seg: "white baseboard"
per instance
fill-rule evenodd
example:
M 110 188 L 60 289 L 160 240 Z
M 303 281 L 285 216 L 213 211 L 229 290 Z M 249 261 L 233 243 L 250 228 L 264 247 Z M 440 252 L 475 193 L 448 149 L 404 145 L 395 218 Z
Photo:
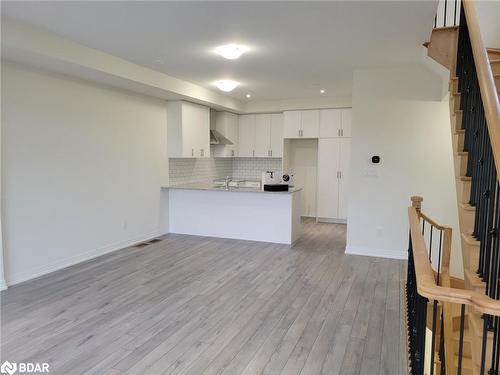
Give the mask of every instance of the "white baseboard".
M 0 279 L 0 291 L 6 290 L 8 288 L 7 284 L 4 279 Z
M 347 246 L 344 254 L 357 255 L 385 258 L 405 260 L 407 259 L 407 251 L 392 251 L 390 250 L 373 248 L 360 246 Z
M 162 235 L 166 234 L 159 229 L 157 230 L 137 237 L 107 245 L 87 251 L 78 255 L 67 258 L 41 267 L 26 273 L 11 276 L 8 280 L 8 285 L 11 286 L 23 282 L 34 279 L 52 272 L 57 271 L 100 256 L 132 246 L 138 243 L 152 239 Z M 5 290 L 7 288 L 7 284 L 5 284 Z M 1 285 L 2 289 L 4 285 Z

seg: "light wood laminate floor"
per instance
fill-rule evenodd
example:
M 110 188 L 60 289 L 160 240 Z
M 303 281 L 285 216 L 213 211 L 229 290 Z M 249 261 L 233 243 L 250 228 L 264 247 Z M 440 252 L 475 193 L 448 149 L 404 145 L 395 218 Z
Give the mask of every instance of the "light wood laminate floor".
M 229 374 L 364 374 L 403 374 L 404 352 L 401 325 L 401 291 L 405 270 L 405 262 L 393 260 L 344 255 L 345 225 L 319 224 L 309 220 L 304 223 L 304 234 L 294 246 L 180 235 L 166 235 L 162 241 L 143 248 L 128 248 L 2 291 L 2 334 L 1 338 L 2 360 L 50 363 L 50 374 Z

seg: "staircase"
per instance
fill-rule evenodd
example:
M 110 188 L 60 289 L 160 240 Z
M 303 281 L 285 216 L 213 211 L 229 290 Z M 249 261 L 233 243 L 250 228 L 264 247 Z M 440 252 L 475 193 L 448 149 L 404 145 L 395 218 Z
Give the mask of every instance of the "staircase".
M 422 366 L 412 366 L 411 374 L 487 374 L 498 375 L 500 370 L 500 314 L 486 311 L 469 303 L 458 304 L 442 300 L 456 293 L 472 296 L 486 296 L 488 303 L 497 303 L 500 298 L 500 187 L 498 176 L 500 169 L 500 107 L 498 98 L 500 94 L 500 48 L 485 48 L 482 44 L 475 6 L 472 0 L 463 0 L 460 8 L 459 25 L 435 27 L 432 32 L 430 41 L 424 44 L 428 51 L 428 56 L 450 70 L 449 95 L 454 162 L 464 276 L 463 285 L 452 285 L 447 269 L 433 263 L 429 254 L 430 267 L 438 275 L 435 286 L 442 293 L 441 298 L 426 296 L 435 303 L 428 302 L 426 328 L 431 331 L 434 343 L 430 353 L 432 361 L 429 371 L 424 371 Z M 413 205 L 425 229 L 426 219 L 435 229 L 440 226 L 420 213 L 420 204 L 417 200 Z M 416 226 L 411 232 L 410 248 L 414 249 L 415 236 L 419 236 Z M 427 246 L 428 252 L 432 251 L 432 236 L 431 243 Z M 415 275 L 417 285 L 420 279 Z

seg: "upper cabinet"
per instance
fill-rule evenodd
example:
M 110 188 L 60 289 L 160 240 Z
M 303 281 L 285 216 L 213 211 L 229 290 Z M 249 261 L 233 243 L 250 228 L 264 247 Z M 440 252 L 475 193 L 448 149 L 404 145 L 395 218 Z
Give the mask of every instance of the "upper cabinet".
M 284 119 L 282 113 L 278 113 L 276 114 L 271 114 L 271 123 L 270 146 L 270 157 L 283 157 L 283 129 Z
M 210 157 L 210 111 L 208 107 L 182 101 L 167 102 L 168 153 L 169 157 Z
M 220 111 L 215 113 L 215 129 L 226 138 L 234 144 L 230 145 L 217 145 L 213 147 L 214 157 L 234 157 L 238 156 L 238 115 L 228 112 Z
M 349 108 L 342 109 L 323 109 L 319 111 L 319 138 L 332 138 L 351 137 L 351 126 L 352 110 Z
M 284 138 L 300 138 L 301 124 L 301 111 L 284 111 L 284 127 L 283 134 Z
M 342 137 L 351 137 L 352 119 L 352 109 L 350 108 L 346 108 L 341 110 L 342 116 Z
M 271 123 L 271 114 L 256 114 L 255 117 L 255 157 L 270 157 L 270 145 Z
M 238 121 L 238 157 L 255 157 L 255 140 L 256 122 L 256 115 L 250 114 L 248 115 L 240 115 Z
M 281 157 L 283 145 L 283 114 L 258 114 L 256 115 L 241 115 L 239 121 L 239 145 L 238 156 L 243 157 Z
M 320 121 L 319 110 L 306 110 L 302 111 L 284 111 L 284 138 L 318 138 L 319 134 Z

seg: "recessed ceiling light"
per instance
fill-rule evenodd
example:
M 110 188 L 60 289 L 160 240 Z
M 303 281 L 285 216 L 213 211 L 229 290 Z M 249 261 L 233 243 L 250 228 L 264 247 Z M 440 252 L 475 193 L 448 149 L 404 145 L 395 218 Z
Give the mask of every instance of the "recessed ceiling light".
M 246 94 L 246 98 L 251 98 L 251 94 Z
M 322 88 L 320 91 L 321 94 L 324 94 L 325 92 L 324 88 L 323 90 Z
M 215 81 L 214 84 L 216 87 L 222 91 L 226 92 L 230 92 L 236 88 L 239 84 L 239 82 L 231 80 L 217 80 L 219 81 Z
M 249 51 L 249 47 L 243 45 L 235 44 L 229 44 L 225 45 L 219 46 L 215 48 L 214 52 L 227 59 L 228 59 L 232 60 L 237 59 L 243 54 L 248 51 Z

